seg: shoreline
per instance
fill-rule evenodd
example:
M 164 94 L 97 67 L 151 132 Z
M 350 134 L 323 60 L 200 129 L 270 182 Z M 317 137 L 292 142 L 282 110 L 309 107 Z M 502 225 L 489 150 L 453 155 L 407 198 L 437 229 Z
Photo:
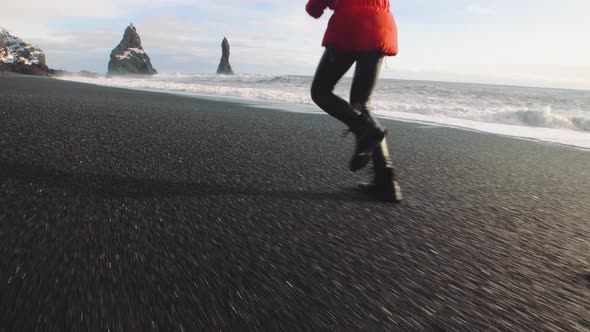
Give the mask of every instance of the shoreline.
M 398 115 L 387 114 L 391 112 L 377 111 L 374 113 L 381 119 L 434 126 L 439 126 L 485 134 L 497 135 L 534 142 L 567 147 L 584 151 L 590 151 L 590 132 L 575 130 L 496 123 L 454 118 L 442 117 L 434 121 L 431 116 L 425 116 L 420 114 L 400 112 L 394 112 Z M 92 85 L 148 92 L 161 93 L 215 101 L 235 103 L 236 104 L 288 112 L 307 114 L 326 114 L 314 105 L 300 104 L 279 101 L 265 100 L 253 98 L 196 93 L 148 88 L 139 88 L 124 86 L 118 86 L 96 83 L 89 79 L 73 77 L 60 77 L 55 79 Z M 583 140 L 575 143 L 570 142 L 568 138 L 569 134 L 576 135 L 578 140 Z M 514 130 L 520 131 L 520 135 L 513 135 Z M 551 139 L 539 136 L 549 136 Z M 466 83 L 450 83 L 455 84 L 468 84 Z M 535 88 L 533 87 L 519 87 L 523 88 Z M 511 86 L 498 86 L 502 87 L 513 87 Z

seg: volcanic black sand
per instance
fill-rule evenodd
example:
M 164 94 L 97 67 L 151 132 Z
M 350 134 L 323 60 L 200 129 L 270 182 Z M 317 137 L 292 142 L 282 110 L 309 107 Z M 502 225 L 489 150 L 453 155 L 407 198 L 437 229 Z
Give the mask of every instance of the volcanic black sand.
M 436 330 L 587 331 L 590 327 L 590 152 L 569 148 L 447 128 L 386 121 L 405 201 L 402 205 L 375 202 L 355 190 L 356 182 L 368 178 L 368 172 L 356 176 L 346 171 L 353 138 L 340 138 L 341 125 L 328 116 L 291 113 L 170 95 L 99 87 L 44 78 L 3 76 L 0 81 L 0 331 L 210 331 L 253 330 Z

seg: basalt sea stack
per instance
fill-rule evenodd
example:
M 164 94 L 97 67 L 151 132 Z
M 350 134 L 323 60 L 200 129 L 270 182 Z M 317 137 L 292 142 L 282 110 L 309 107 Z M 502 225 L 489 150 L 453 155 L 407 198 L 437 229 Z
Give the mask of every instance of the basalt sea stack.
M 230 46 L 228 41 L 224 36 L 224 38 L 221 45 L 222 49 L 222 56 L 217 70 L 217 74 L 233 75 L 234 73 L 231 66 L 229 62 L 230 52 Z
M 157 71 L 153 68 L 149 57 L 142 46 L 140 37 L 132 23 L 125 30 L 123 38 L 117 47 L 113 49 L 110 55 L 110 60 L 108 64 L 108 75 L 114 75 L 137 74 L 150 75 L 157 74 Z
M 53 70 L 47 67 L 45 57 L 45 53 L 40 49 L 30 44 L 15 36 L 11 35 L 8 31 L 1 27 L 0 28 L 0 73 L 5 72 L 10 72 L 29 75 L 44 76 L 49 76 L 53 75 Z

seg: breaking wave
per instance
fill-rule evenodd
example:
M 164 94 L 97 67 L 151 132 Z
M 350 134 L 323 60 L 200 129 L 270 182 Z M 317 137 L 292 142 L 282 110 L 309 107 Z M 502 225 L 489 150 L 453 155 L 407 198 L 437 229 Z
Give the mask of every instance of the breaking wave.
M 519 124 L 534 127 L 542 127 L 562 129 L 570 129 L 590 132 L 590 117 L 569 117 L 552 113 L 551 107 L 546 107 L 545 109 L 538 111 L 532 111 L 534 110 L 499 113 L 494 116 L 494 119 L 501 123 L 512 124 Z

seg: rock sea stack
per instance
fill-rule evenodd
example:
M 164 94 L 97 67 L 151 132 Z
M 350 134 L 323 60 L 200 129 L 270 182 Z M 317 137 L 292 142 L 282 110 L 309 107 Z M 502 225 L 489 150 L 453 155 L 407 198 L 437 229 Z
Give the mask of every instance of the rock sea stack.
M 125 30 L 123 38 L 117 47 L 113 49 L 110 55 L 110 60 L 108 64 L 108 75 L 120 75 L 133 74 L 152 75 L 157 74 L 157 72 L 152 65 L 149 57 L 142 46 L 140 37 L 134 25 L 130 24 Z
M 0 72 L 10 72 L 28 75 L 43 76 L 50 76 L 53 74 L 53 70 L 47 67 L 45 53 L 37 47 L 30 44 L 15 36 L 11 35 L 8 31 L 1 27 L 0 28 Z
M 231 66 L 229 62 L 230 52 L 230 46 L 228 41 L 224 36 L 224 38 L 221 45 L 222 49 L 222 54 L 221 58 L 220 63 L 217 70 L 217 74 L 233 75 L 234 73 Z

